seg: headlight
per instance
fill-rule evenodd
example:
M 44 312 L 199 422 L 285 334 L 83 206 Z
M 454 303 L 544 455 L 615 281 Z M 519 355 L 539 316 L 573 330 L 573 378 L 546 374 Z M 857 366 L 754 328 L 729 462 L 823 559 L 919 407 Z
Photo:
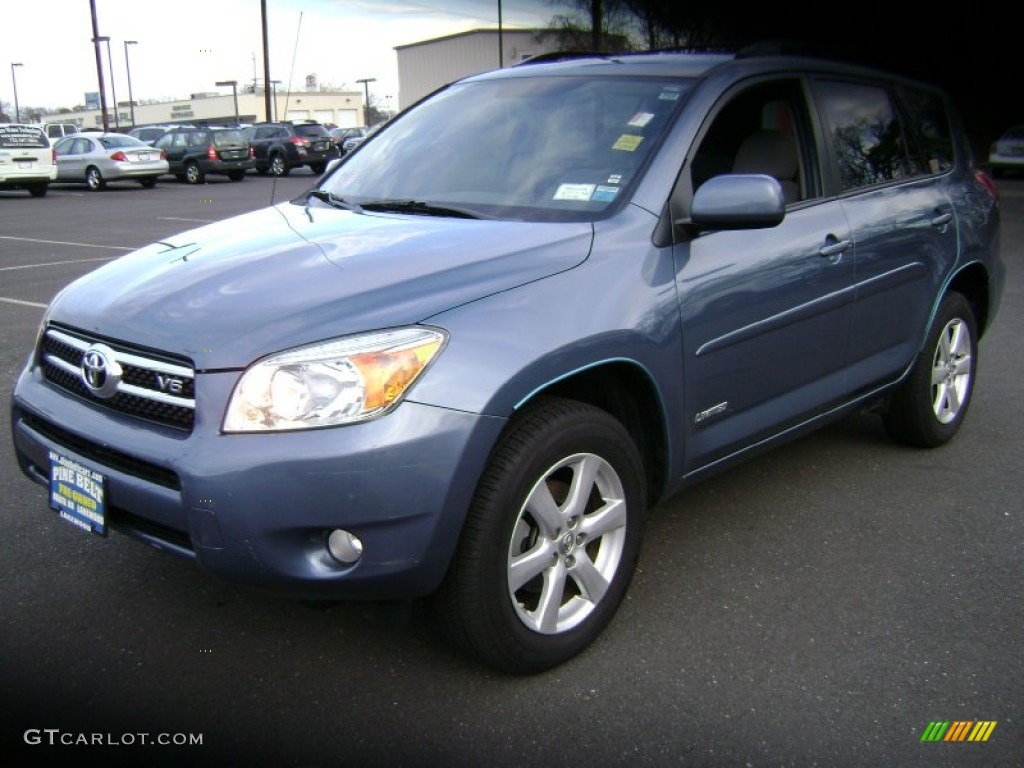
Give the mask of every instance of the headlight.
M 298 348 L 270 356 L 250 366 L 236 384 L 223 423 L 223 432 L 240 432 L 288 430 L 333 426 L 367 420 L 383 414 L 398 404 L 406 392 L 440 350 L 447 336 L 441 330 L 421 327 L 408 327 L 343 338 Z

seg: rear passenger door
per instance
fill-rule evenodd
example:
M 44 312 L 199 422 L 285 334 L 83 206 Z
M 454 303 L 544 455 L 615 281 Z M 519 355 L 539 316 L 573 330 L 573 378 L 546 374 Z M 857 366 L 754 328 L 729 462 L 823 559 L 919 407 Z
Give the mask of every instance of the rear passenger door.
M 694 191 L 711 176 L 735 173 L 762 173 L 778 178 L 788 201 L 784 220 L 776 227 L 745 230 L 695 232 L 675 245 L 676 280 L 685 349 L 683 395 L 688 416 L 687 469 L 694 472 L 816 416 L 842 400 L 846 391 L 844 366 L 848 338 L 854 274 L 849 230 L 839 201 L 823 196 L 819 168 L 817 131 L 802 79 L 791 77 L 764 81 L 727 94 L 716 108 L 688 160 L 690 182 Z M 783 146 L 788 140 L 793 152 L 786 157 L 764 149 Z
M 848 363 L 851 391 L 867 391 L 900 375 L 913 360 L 919 348 L 934 302 L 957 257 L 957 224 L 946 185 L 952 165 L 952 144 L 942 98 L 928 91 L 904 89 L 906 106 L 901 110 L 896 89 L 885 83 L 821 79 L 815 81 L 815 92 L 826 129 L 833 162 L 832 170 L 844 211 L 853 232 L 856 285 Z M 917 136 L 930 136 L 927 148 L 922 147 Z

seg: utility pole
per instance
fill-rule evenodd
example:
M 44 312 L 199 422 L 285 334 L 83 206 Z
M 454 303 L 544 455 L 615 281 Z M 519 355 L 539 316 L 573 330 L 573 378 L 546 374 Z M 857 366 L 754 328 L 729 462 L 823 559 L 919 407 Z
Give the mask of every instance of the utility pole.
M 368 85 L 372 82 L 376 82 L 375 78 L 356 79 L 356 82 L 364 84 L 365 99 L 364 102 L 364 124 L 366 127 L 370 127 L 370 107 Z
M 99 91 L 101 107 L 103 131 L 105 132 L 109 131 L 109 119 L 106 102 L 100 47 L 100 37 L 98 33 L 98 25 L 95 0 L 90 0 L 91 15 L 93 35 L 92 40 L 94 44 L 96 66 L 99 85 Z

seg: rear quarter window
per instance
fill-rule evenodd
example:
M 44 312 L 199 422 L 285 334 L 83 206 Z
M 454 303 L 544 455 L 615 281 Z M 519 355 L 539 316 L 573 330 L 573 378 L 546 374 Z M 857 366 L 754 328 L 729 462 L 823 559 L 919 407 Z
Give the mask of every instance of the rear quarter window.
M 905 86 L 900 88 L 899 94 L 907 113 L 916 148 L 926 173 L 942 173 L 954 167 L 954 146 L 949 116 L 944 98 L 939 93 L 918 88 Z
M 0 148 L 46 148 L 50 146 L 49 141 L 38 127 L 23 125 L 2 125 L 0 129 Z
M 828 128 L 833 153 L 838 167 L 841 187 L 843 191 L 885 183 L 918 174 L 921 170 L 908 155 L 906 138 L 903 126 L 888 89 L 879 85 L 832 81 L 819 81 L 816 89 Z

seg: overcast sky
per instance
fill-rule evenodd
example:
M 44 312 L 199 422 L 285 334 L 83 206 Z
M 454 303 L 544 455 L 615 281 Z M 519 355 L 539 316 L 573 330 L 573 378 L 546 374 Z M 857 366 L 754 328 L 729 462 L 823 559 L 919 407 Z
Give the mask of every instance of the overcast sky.
M 307 75 L 315 73 L 321 85 L 347 86 L 362 91 L 356 79 L 377 78 L 370 86 L 371 97 L 398 104 L 397 58 L 393 47 L 478 28 L 498 27 L 498 0 L 267 0 L 271 78 L 302 90 Z M 187 98 L 191 92 L 218 92 L 215 81 L 236 79 L 241 84 L 263 76 L 260 0 L 94 0 L 100 36 L 109 36 L 117 100 L 128 100 L 124 40 L 139 41 L 128 48 L 133 97 L 137 100 Z M 84 104 L 85 93 L 98 91 L 89 0 L 1 0 L 0 21 L 6 29 L 0 54 L 0 102 L 13 105 L 12 61 L 23 64 L 14 70 L 20 106 L 55 108 Z M 507 27 L 543 27 L 556 11 L 546 0 L 501 0 L 503 24 Z M 105 79 L 108 66 L 107 45 L 101 46 Z M 112 102 L 109 80 L 106 99 Z

